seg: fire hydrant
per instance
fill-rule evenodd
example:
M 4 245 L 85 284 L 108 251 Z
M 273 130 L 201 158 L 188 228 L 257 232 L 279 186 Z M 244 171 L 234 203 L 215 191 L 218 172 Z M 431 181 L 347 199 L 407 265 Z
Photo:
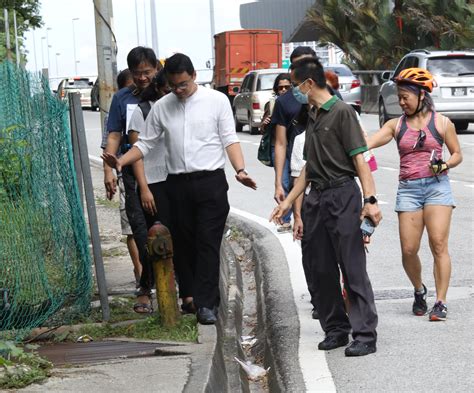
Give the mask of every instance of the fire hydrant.
M 166 327 L 174 326 L 177 322 L 179 315 L 173 263 L 173 247 L 171 235 L 167 227 L 157 221 L 148 231 L 148 237 L 147 246 L 149 257 L 152 262 L 155 276 L 155 282 L 157 294 L 157 302 L 162 322 Z

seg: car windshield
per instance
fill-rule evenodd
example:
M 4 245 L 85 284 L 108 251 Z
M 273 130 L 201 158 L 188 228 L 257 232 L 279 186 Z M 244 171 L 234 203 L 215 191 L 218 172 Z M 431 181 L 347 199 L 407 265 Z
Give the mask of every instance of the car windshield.
M 259 75 L 257 83 L 257 91 L 272 90 L 275 79 L 278 74 L 276 73 L 274 74 L 263 74 Z
M 80 79 L 82 80 L 78 80 L 70 81 L 65 87 L 65 89 L 78 89 L 91 88 L 90 84 L 89 86 L 89 81 L 85 79 Z
M 340 66 L 342 67 L 336 67 L 331 66 L 327 67 L 324 67 L 325 70 L 329 70 L 334 72 L 339 76 L 351 76 L 353 75 L 350 69 Z
M 427 64 L 427 68 L 433 75 L 448 76 L 474 75 L 474 56 L 447 56 L 445 57 L 440 57 L 432 58 L 428 59 Z

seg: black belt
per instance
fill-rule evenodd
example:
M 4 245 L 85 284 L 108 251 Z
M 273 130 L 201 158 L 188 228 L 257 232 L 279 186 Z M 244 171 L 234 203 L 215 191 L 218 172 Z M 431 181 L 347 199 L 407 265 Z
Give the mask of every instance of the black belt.
M 167 178 L 167 180 L 192 180 L 201 179 L 201 178 L 214 176 L 225 172 L 224 171 L 223 169 L 217 169 L 213 171 L 199 171 L 187 173 L 177 174 L 169 174 Z
M 331 188 L 337 188 L 342 186 L 349 182 L 353 181 L 353 177 L 348 176 L 344 176 L 339 178 L 326 181 L 318 182 L 311 182 L 312 187 L 315 187 L 317 190 L 322 191 Z

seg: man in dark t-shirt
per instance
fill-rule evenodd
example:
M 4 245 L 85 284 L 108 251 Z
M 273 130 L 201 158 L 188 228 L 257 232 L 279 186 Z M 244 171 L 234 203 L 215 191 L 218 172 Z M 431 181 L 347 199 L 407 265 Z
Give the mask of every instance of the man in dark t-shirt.
M 312 300 L 319 314 L 320 323 L 326 337 L 317 347 L 321 350 L 331 350 L 348 344 L 348 336 L 351 331 L 354 339 L 345 351 L 346 356 L 363 356 L 376 352 L 377 316 L 372 288 L 366 269 L 366 258 L 364 242 L 368 243 L 370 238 L 363 235 L 360 227 L 362 218 L 369 218 L 376 227 L 381 219 L 381 213 L 375 195 L 375 185 L 369 168 L 362 154 L 367 148 L 363 134 L 353 109 L 328 92 L 323 68 L 317 58 L 304 58 L 291 65 L 291 77 L 295 98 L 302 103 L 308 102 L 314 106 L 310 113 L 310 119 L 306 131 L 305 154 L 307 162 L 289 195 L 272 213 L 272 219 L 279 221 L 299 195 L 309 186 L 303 205 L 303 218 L 304 230 L 302 242 L 303 264 L 309 267 L 312 277 L 310 291 Z M 346 314 L 340 284 L 341 270 L 351 306 Z M 353 177 L 359 177 L 364 197 L 363 208 L 360 189 Z

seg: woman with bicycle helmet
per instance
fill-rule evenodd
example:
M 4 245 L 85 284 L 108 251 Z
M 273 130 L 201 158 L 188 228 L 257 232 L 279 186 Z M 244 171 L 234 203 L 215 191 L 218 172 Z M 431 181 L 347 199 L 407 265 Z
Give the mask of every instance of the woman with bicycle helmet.
M 369 139 L 369 148 L 376 148 L 384 145 L 395 139 L 400 157 L 400 171 L 395 210 L 398 214 L 403 267 L 414 288 L 414 302 L 412 308 L 413 313 L 418 316 L 426 315 L 428 309 L 426 301 L 427 289 L 422 280 L 422 267 L 418 253 L 423 232 L 426 226 L 431 251 L 434 261 L 434 276 L 436 291 L 436 301 L 429 314 L 429 321 L 445 321 L 447 316 L 446 296 L 451 274 L 451 261 L 448 249 L 448 241 L 452 211 L 455 205 L 447 172 L 461 163 L 462 155 L 454 124 L 446 117 L 436 112 L 430 94 L 437 83 L 429 71 L 419 68 L 409 68 L 402 71 L 393 80 L 397 83 L 399 104 L 403 112 L 401 117 L 387 121 L 380 130 Z M 443 161 L 443 148 L 445 144 L 450 154 L 449 160 Z

